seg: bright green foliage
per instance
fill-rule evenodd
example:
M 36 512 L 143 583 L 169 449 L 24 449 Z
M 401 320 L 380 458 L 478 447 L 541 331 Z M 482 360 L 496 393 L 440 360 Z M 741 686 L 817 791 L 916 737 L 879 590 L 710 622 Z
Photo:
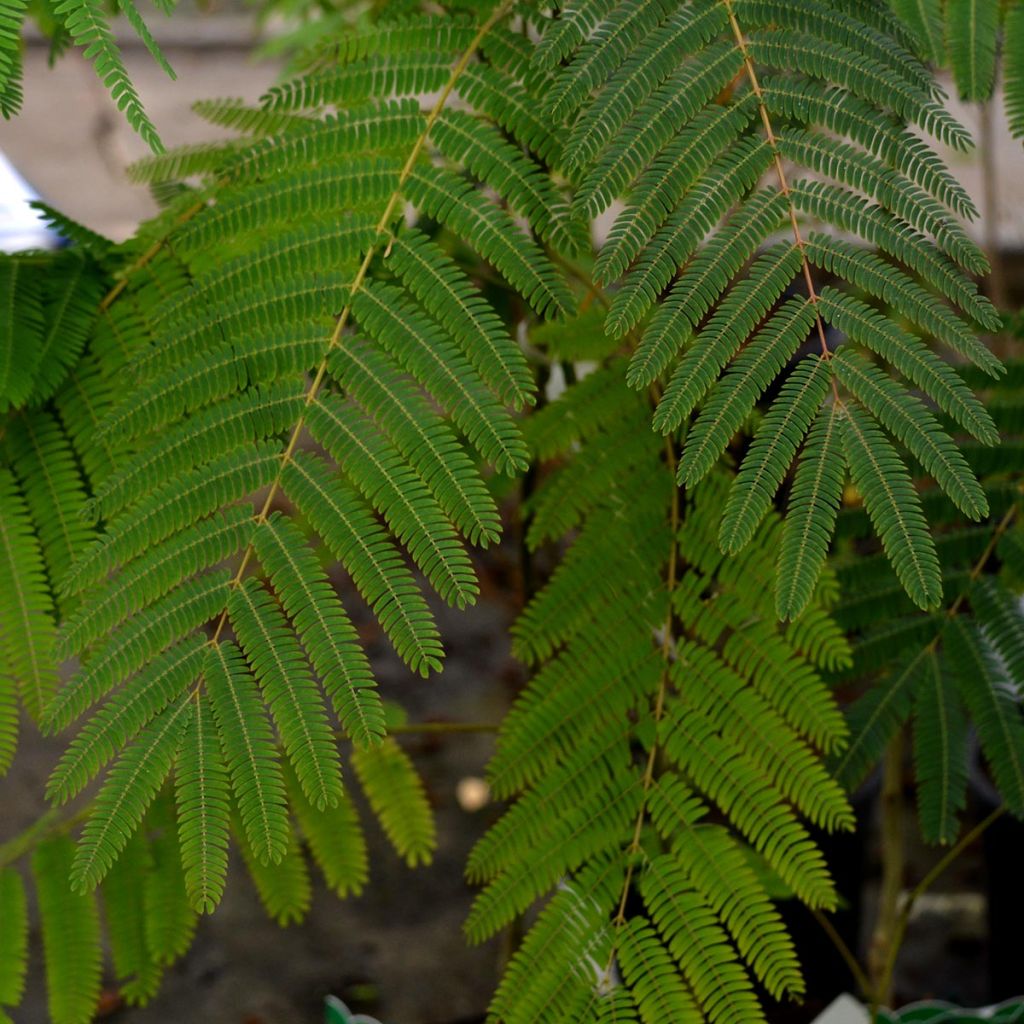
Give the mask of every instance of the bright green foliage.
M 101 958 L 99 917 L 94 894 L 73 892 L 68 883 L 75 848 L 71 840 L 61 837 L 47 840 L 38 847 L 32 857 L 32 867 L 46 959 L 46 975 L 50 1017 L 54 1024 L 88 1024 L 92 1019 L 99 995 Z
M 136 741 L 121 754 L 109 772 L 95 804 L 95 809 L 82 835 L 72 871 L 72 886 L 78 890 L 89 891 L 105 875 L 123 848 L 127 839 L 139 826 L 146 810 L 168 773 L 178 749 L 187 720 L 190 702 L 185 696 L 161 712 L 139 735 Z
M 0 1021 L 8 1021 L 4 1008 L 18 1005 L 23 990 L 27 961 L 29 925 L 26 895 L 20 874 L 14 869 L 6 868 L 0 871 L 0 919 L 5 923 L 0 935 Z
M 287 845 L 275 863 L 268 863 L 261 859 L 259 852 L 249 842 L 247 829 L 238 827 L 235 832 L 243 857 L 260 899 L 269 916 L 279 924 L 285 925 L 301 921 L 309 908 L 311 900 L 311 885 L 307 867 L 294 834 L 289 834 Z
M 886 435 L 907 448 L 970 517 L 981 520 L 988 508 L 971 471 L 910 384 L 986 444 L 998 440 L 991 420 L 954 371 L 916 334 L 857 294 L 904 306 L 917 326 L 997 375 L 1000 365 L 976 342 L 973 325 L 994 329 L 999 319 L 966 275 L 986 272 L 987 262 L 955 217 L 974 214 L 973 204 L 928 145 L 904 130 L 908 121 L 953 148 L 968 149 L 971 140 L 940 104 L 929 71 L 913 57 L 914 39 L 884 8 L 765 0 L 700 0 L 679 4 L 579 4 L 578 18 L 558 21 L 538 49 L 536 63 L 553 74 L 547 110 L 572 125 L 564 165 L 576 188 L 575 206 L 593 216 L 624 199 L 594 269 L 603 284 L 620 280 L 607 320 L 609 334 L 637 338 L 627 377 L 636 388 L 659 387 L 654 429 L 672 435 L 692 424 L 678 468 L 679 482 L 692 487 L 709 472 L 764 392 L 781 376 L 783 384 L 741 469 L 721 527 L 722 549 L 737 552 L 750 538 L 802 446 L 802 483 L 778 566 L 779 614 L 794 619 L 807 605 L 831 538 L 843 473 L 831 462 L 827 493 L 813 476 L 824 460 L 822 444 L 845 450 L 855 482 L 870 489 L 869 505 L 908 592 L 921 607 L 934 607 L 940 598 L 934 553 L 900 453 Z M 800 225 L 809 215 L 882 251 L 884 258 Z M 977 89 L 984 88 L 992 63 L 984 47 L 964 55 Z M 806 341 L 815 351 L 788 373 L 792 358 Z M 846 287 L 820 287 L 823 270 Z M 960 308 L 956 314 L 938 301 L 941 294 Z M 873 357 L 858 360 L 854 345 Z
M 47 795 L 64 804 L 104 774 L 78 846 L 47 841 L 35 858 L 55 1020 L 86 1019 L 98 988 L 101 905 L 114 976 L 129 1002 L 144 1002 L 223 895 L 233 841 L 270 916 L 292 924 L 309 910 L 313 865 L 339 896 L 361 892 L 369 876 L 366 840 L 346 783 L 354 777 L 397 854 L 411 866 L 429 861 L 437 844 L 430 797 L 407 752 L 390 736 L 361 633 L 366 608 L 411 674 L 431 675 L 445 656 L 431 601 L 464 608 L 479 596 L 470 546 L 498 540 L 508 478 L 526 470 L 526 547 L 558 546 L 558 565 L 518 618 L 513 645 L 533 674 L 505 722 L 488 776 L 509 807 L 472 852 L 468 875 L 483 886 L 467 927 L 477 941 L 546 900 L 500 984 L 491 1012 L 503 1021 L 763 1021 L 758 992 L 799 998 L 804 982 L 774 899 L 781 892 L 823 909 L 838 899 L 809 829 L 852 826 L 845 796 L 912 714 L 923 832 L 949 843 L 964 805 L 965 737 L 970 722 L 1011 809 L 1024 809 L 1024 743 L 1018 698 L 1024 663 L 1018 596 L 1024 545 L 1003 520 L 997 556 L 968 578 L 994 526 L 963 528 L 954 515 L 999 521 L 1015 499 L 1020 445 L 991 454 L 998 432 L 1024 432 L 1015 368 L 983 403 L 971 391 L 1004 371 L 977 335 L 999 322 L 971 279 L 986 263 L 958 221 L 976 209 L 921 132 L 961 150 L 970 143 L 912 50 L 916 39 L 882 4 L 757 0 L 577 0 L 552 18 L 530 5 L 465 2 L 457 18 L 374 4 L 357 29 L 327 15 L 305 38 L 308 70 L 270 90 L 258 105 L 205 101 L 196 112 L 239 137 L 146 158 L 133 173 L 158 191 L 164 211 L 118 248 L 51 212 L 72 251 L 0 260 L 0 396 L 5 416 L 0 473 L 0 768 L 13 756 L 20 702 L 52 732 L 84 719 L 53 773 Z M 62 0 L 61 14 L 137 128 L 159 147 L 122 67 L 105 14 L 93 0 Z M 939 55 L 942 18 L 962 26 L 969 3 L 898 5 Z M 0 109 L 15 103 L 19 9 L 0 17 Z M 842 717 L 822 676 L 889 674 Z M 18 1000 L 25 957 L 20 926 L 8 951 L 0 934 L 0 1005 Z M 825 561 L 834 534 L 883 548 L 833 575 Z M 994 62 L 986 45 L 954 54 L 958 75 L 983 92 Z M 621 208 L 592 266 L 588 222 L 621 198 Z M 548 358 L 537 377 L 567 390 L 533 412 L 538 347 Z M 0 909 L 20 921 L 19 892 L 0 869 Z M 130 0 L 119 5 L 158 61 L 162 59 Z M 57 695 L 56 657 L 78 662 Z M 1009 4 L 1004 33 L 1017 32 L 1020 4 Z M 53 932 L 56 911 L 74 918 L 66 936 Z M 1006 60 L 1011 110 L 1020 76 Z M 791 478 L 784 521 L 773 505 Z
M 997 37 L 1000 5 L 972 0 L 946 0 L 946 34 L 948 58 L 962 99 L 977 101 L 987 99 L 993 88 L 995 77 Z
M 775 996 L 798 996 L 804 988 L 794 950 L 761 878 L 752 870 L 744 845 L 755 847 L 789 889 L 815 908 L 833 906 L 836 896 L 803 817 L 827 829 L 851 827 L 851 811 L 811 744 L 833 750 L 844 743 L 845 727 L 817 670 L 828 659 L 848 663 L 849 654 L 816 593 L 809 615 L 792 635 L 775 620 L 771 564 L 782 526 L 774 515 L 760 525 L 755 541 L 736 559 L 720 555 L 714 540 L 726 498 L 727 478 L 716 473 L 691 493 L 677 518 L 672 467 L 663 441 L 644 428 L 649 402 L 626 386 L 624 361 L 613 357 L 533 418 L 528 439 L 549 458 L 559 458 L 532 500 L 531 544 L 565 530 L 574 538 L 548 582 L 530 601 L 515 628 L 515 650 L 535 671 L 506 720 L 488 774 L 495 793 L 516 801 L 472 850 L 468 878 L 484 885 L 466 925 L 470 939 L 479 942 L 545 896 L 551 897 L 510 963 L 490 1010 L 496 1020 L 597 1021 L 626 1011 L 640 1021 L 763 1021 L 755 980 Z M 594 488 L 574 486 L 602 468 L 612 448 L 615 469 Z M 570 492 L 576 503 L 571 521 L 562 521 L 554 510 Z M 562 329 L 568 334 L 588 329 L 583 320 Z M 729 825 L 711 824 L 711 804 Z
M 17 699 L 36 722 L 40 721 L 57 687 L 57 663 L 53 653 L 56 621 L 70 606 L 54 593 L 72 559 L 85 547 L 94 532 L 83 516 L 88 481 L 98 479 L 102 472 L 99 459 L 82 455 L 92 442 L 96 426 L 90 415 L 106 403 L 106 380 L 97 363 L 104 342 L 94 336 L 104 276 L 95 259 L 106 243 L 94 235 L 89 241 L 91 253 L 75 247 L 56 254 L 38 253 L 0 257 L 0 304 L 5 318 L 2 328 L 3 427 L 0 514 L 0 634 L 3 638 L 5 669 L 0 678 L 0 772 L 5 771 L 13 757 L 17 735 Z M 116 374 L 120 361 L 111 353 L 108 372 Z
M 3 676 L 5 724 L 0 731 L 0 767 L 6 770 L 13 758 L 17 734 L 17 709 L 15 694 L 19 694 L 27 709 L 36 717 L 42 713 L 56 687 L 56 672 L 48 656 L 55 634 L 51 600 L 46 588 L 42 560 L 37 538 L 33 535 L 29 515 L 11 474 L 5 470 L 0 476 L 0 612 L 3 616 L 4 670 Z
M 781 619 L 790 618 L 806 604 L 813 591 L 825 560 L 836 514 L 841 501 L 843 484 L 843 429 L 846 413 L 839 405 L 833 405 L 821 411 L 809 435 L 794 481 L 788 507 L 779 562 L 784 575 L 777 587 L 777 611 Z
M 51 779 L 50 796 L 64 802 L 111 763 L 76 862 L 76 885 L 100 883 L 168 777 L 175 775 L 184 907 L 211 912 L 224 889 L 228 824 L 234 806 L 252 872 L 276 918 L 295 920 L 304 907 L 282 753 L 302 792 L 298 822 L 336 890 L 357 891 L 366 875 L 358 827 L 343 789 L 333 717 L 353 744 L 357 774 L 398 853 L 414 865 L 430 858 L 434 825 L 420 782 L 400 747 L 383 742 L 384 717 L 370 665 L 344 602 L 320 560 L 319 546 L 341 565 L 408 667 L 424 676 L 440 668 L 444 650 L 416 568 L 442 599 L 459 607 L 475 601 L 478 585 L 466 545 L 496 541 L 501 526 L 485 467 L 512 474 L 527 467 L 528 450 L 508 409 L 532 403 L 533 382 L 524 354 L 457 259 L 467 249 L 489 262 L 540 316 L 565 313 L 575 301 L 544 246 L 574 252 L 582 241 L 561 189 L 526 151 L 536 127 L 494 101 L 535 89 L 517 39 L 493 21 L 482 31 L 433 18 L 367 27 L 336 66 L 271 92 L 260 112 L 207 104 L 205 115 L 252 135 L 229 146 L 149 158 L 140 173 L 164 185 L 182 173 L 203 175 L 209 204 L 185 190 L 117 256 L 124 276 L 99 325 L 123 350 L 114 408 L 99 409 L 97 442 L 109 455 L 86 510 L 102 529 L 99 540 L 78 507 L 62 553 L 62 600 L 72 607 L 58 644 L 62 656 L 77 655 L 82 667 L 47 708 L 46 725 L 54 731 L 90 714 Z M 448 92 L 425 110 L 417 96 L 425 87 L 461 89 L 475 108 L 447 110 Z M 279 899 L 268 890 L 280 865 L 290 887 Z M 345 827 L 337 848 L 324 838 L 328 821 Z M 427 220 L 418 228 L 404 222 L 408 202 Z
M 352 752 L 352 762 L 361 786 L 385 833 L 399 855 L 411 866 L 431 861 L 437 840 L 433 815 L 425 789 L 409 757 L 394 740 L 389 738 L 377 746 Z
M 938 560 L 912 481 L 897 453 L 878 428 L 864 416 L 851 408 L 844 419 L 842 439 L 854 484 L 863 497 L 868 514 L 899 579 L 913 600 L 922 607 L 934 606 L 941 598 L 941 581 Z
M 204 694 L 192 701 L 191 720 L 182 741 L 182 755 L 176 767 L 176 795 L 181 852 L 186 886 L 192 907 L 199 912 L 211 913 L 223 894 L 227 870 L 227 855 L 229 820 L 229 773 L 218 739 L 208 696 Z
M 52 53 L 57 53 L 70 42 L 81 48 L 85 57 L 93 62 L 96 73 L 131 126 L 156 153 L 163 150 L 156 130 L 146 113 L 128 73 L 109 21 L 110 11 L 98 0 L 59 0 L 44 7 L 51 23 L 37 10 L 33 11 L 43 31 L 51 36 Z M 21 0 L 5 0 L 0 16 L 0 112 L 7 119 L 18 111 L 21 101 L 21 28 L 27 5 Z M 160 66 L 171 78 L 175 76 L 132 0 L 118 0 L 117 6 Z
M 309 848 L 309 852 L 333 892 L 342 897 L 359 894 L 366 883 L 369 871 L 365 839 L 354 806 L 344 793 L 335 807 L 317 808 L 310 803 L 292 770 L 286 768 L 286 781 L 297 826 Z
M 284 789 L 277 749 L 266 715 L 256 696 L 256 684 L 238 648 L 230 642 L 210 646 L 204 665 L 204 676 L 241 820 L 252 853 L 260 863 L 279 863 L 287 849 L 290 835 Z
M 169 792 L 160 795 L 151 809 L 144 826 L 150 837 L 151 868 L 144 880 L 142 896 L 145 911 L 147 948 L 154 961 L 162 965 L 170 965 L 183 955 L 190 946 L 199 919 L 189 900 L 185 880 L 180 836 L 176 830 L 174 807 Z
M 137 833 L 129 841 L 123 853 L 113 866 L 102 889 L 102 902 L 111 957 L 121 993 L 130 1006 L 145 1003 L 157 992 L 164 968 L 153 958 L 149 945 L 145 901 L 139 897 L 145 890 L 145 880 L 153 868 L 151 852 L 147 841 Z

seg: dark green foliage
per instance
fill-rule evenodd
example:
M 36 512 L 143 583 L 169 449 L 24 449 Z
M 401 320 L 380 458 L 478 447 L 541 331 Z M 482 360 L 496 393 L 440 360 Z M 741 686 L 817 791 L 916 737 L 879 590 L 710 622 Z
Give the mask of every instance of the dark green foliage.
M 848 554 L 838 570 L 844 597 L 837 611 L 838 621 L 855 636 L 853 675 L 869 685 L 850 708 L 851 744 L 834 766 L 838 778 L 854 789 L 878 761 L 892 737 L 912 719 L 920 821 L 923 836 L 930 842 L 954 843 L 960 830 L 959 816 L 965 806 L 970 728 L 975 729 L 982 755 L 1009 810 L 1024 814 L 1024 716 L 1019 702 L 1024 674 L 1021 640 L 1024 630 L 1018 595 L 1021 579 L 1015 554 L 1019 545 L 1019 467 L 1010 457 L 983 464 L 982 487 L 991 509 L 989 520 L 981 525 L 965 525 L 953 505 L 933 489 L 921 488 L 920 502 L 941 526 L 934 539 L 945 612 L 933 615 L 916 614 L 885 563 L 876 554 Z M 1022 395 L 1019 363 L 1010 363 L 1004 380 L 986 389 L 985 403 L 1011 445 L 1022 424 L 1018 415 Z M 841 514 L 840 531 L 861 546 L 866 531 L 863 511 L 850 509 Z M 971 445 L 961 445 L 968 462 L 976 460 Z
M 778 566 L 778 613 L 793 619 L 807 606 L 831 536 L 842 475 L 831 455 L 842 450 L 910 597 L 924 609 L 940 602 L 936 558 L 900 452 L 885 435 L 907 447 L 970 517 L 984 519 L 987 503 L 970 469 L 909 383 L 987 445 L 998 440 L 994 425 L 953 370 L 892 316 L 849 291 L 888 301 L 905 294 L 920 326 L 997 375 L 1000 366 L 974 339 L 971 322 L 992 330 L 999 319 L 964 273 L 985 273 L 987 261 L 956 220 L 974 207 L 928 146 L 904 132 L 909 121 L 953 148 L 966 149 L 971 141 L 939 103 L 930 74 L 913 56 L 914 41 L 884 9 L 868 5 L 703 0 L 689 4 L 580 3 L 577 20 L 556 22 L 538 51 L 537 63 L 551 69 L 549 51 L 565 57 L 547 97 L 548 111 L 573 125 L 566 167 L 577 187 L 576 204 L 592 215 L 625 198 L 594 269 L 600 282 L 620 280 L 607 321 L 608 332 L 620 338 L 637 333 L 627 378 L 637 388 L 660 384 L 654 429 L 672 435 L 697 416 L 678 468 L 679 482 L 692 487 L 708 472 L 761 395 L 782 378 L 761 435 L 742 466 L 719 539 L 724 550 L 737 551 L 747 542 L 801 448 L 806 471 Z M 799 221 L 808 214 L 883 251 L 885 259 L 805 229 Z M 788 365 L 805 340 L 813 345 L 821 376 Z M 991 74 L 985 47 L 969 56 L 978 90 Z M 816 494 L 813 472 L 828 457 L 832 462 L 828 496 Z M 821 271 L 835 275 L 846 288 L 822 287 Z M 811 427 L 818 411 L 841 432 Z M 936 292 L 953 300 L 966 320 L 939 303 Z M 853 344 L 872 356 L 858 362 Z M 903 267 L 927 281 L 923 288 Z

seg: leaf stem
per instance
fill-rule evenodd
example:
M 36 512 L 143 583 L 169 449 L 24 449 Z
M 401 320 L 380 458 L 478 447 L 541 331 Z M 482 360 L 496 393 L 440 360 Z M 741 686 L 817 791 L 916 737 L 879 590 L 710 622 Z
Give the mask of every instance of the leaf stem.
M 661 648 L 663 663 L 654 710 L 654 733 L 642 780 L 641 801 L 628 851 L 630 856 L 616 914 L 613 920 L 614 933 L 605 974 L 609 975 L 616 951 L 616 942 L 620 929 L 625 923 L 625 911 L 634 873 L 646 811 L 646 799 L 654 780 L 658 751 L 658 728 L 663 716 L 668 687 L 670 658 L 673 645 L 672 627 L 673 623 L 672 597 L 675 587 L 678 568 L 677 536 L 681 520 L 680 488 L 674 484 L 672 490 L 670 518 L 671 530 L 671 545 L 666 580 L 668 604 L 664 625 Z M 676 456 L 671 437 L 665 437 L 666 462 L 674 482 L 676 473 Z
M 872 991 L 872 985 L 866 973 L 855 956 L 825 912 L 815 908 L 810 908 L 811 913 L 828 937 L 848 968 L 863 998 L 869 998 Z
M 798 222 L 796 208 L 793 202 L 777 140 L 752 59 L 749 52 L 746 39 L 737 19 L 731 0 L 722 0 L 726 11 L 736 44 L 742 56 L 748 80 L 757 100 L 760 116 L 767 140 L 773 155 L 773 161 L 781 193 L 787 201 L 790 224 L 795 244 L 800 254 L 803 274 L 808 293 L 808 298 L 814 309 L 816 325 L 821 351 L 821 358 L 827 360 L 832 358 L 819 308 L 819 298 L 812 276 L 810 262 L 806 254 L 806 248 Z M 841 405 L 837 382 L 833 374 L 831 381 L 834 400 Z
M 903 883 L 906 859 L 904 823 L 903 773 L 904 769 L 905 733 L 901 727 L 889 744 L 884 755 L 881 801 L 882 878 L 878 915 L 868 952 L 868 967 L 873 983 L 871 989 L 871 1020 L 875 1019 L 879 1005 L 889 1005 L 892 1001 L 892 972 L 889 966 L 894 959 L 893 950 L 898 947 L 899 906 Z
M 876 996 L 891 988 L 894 971 L 900 949 L 916 902 L 960 855 L 983 835 L 991 825 L 1006 813 L 1007 808 L 1005 804 L 995 809 L 961 838 L 958 842 L 947 851 L 903 900 L 894 928 L 887 958 Z

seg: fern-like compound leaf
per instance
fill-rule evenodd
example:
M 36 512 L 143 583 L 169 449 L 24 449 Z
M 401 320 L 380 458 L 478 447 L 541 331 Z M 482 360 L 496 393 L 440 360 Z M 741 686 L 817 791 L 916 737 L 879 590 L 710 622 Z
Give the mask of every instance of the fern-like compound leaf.
M 296 822 L 313 858 L 329 888 L 340 897 L 359 894 L 367 882 L 369 871 L 366 843 L 356 810 L 347 794 L 343 792 L 335 807 L 319 808 L 310 803 L 290 766 L 286 766 L 286 781 Z
M 1000 790 L 1014 814 L 1024 813 L 1024 720 L 1021 715 L 1017 697 L 1000 678 L 990 651 L 986 650 L 983 640 L 974 624 L 955 616 L 947 626 L 943 635 L 958 691 L 977 726 L 979 739 Z
M 344 796 L 332 714 L 352 744 L 371 802 L 406 860 L 423 862 L 434 848 L 433 825 L 405 754 L 385 744 L 385 716 L 362 640 L 319 551 L 339 561 L 407 667 L 424 676 L 440 668 L 444 653 L 426 590 L 459 607 L 474 601 L 479 587 L 466 545 L 496 541 L 502 525 L 487 477 L 492 469 L 512 475 L 527 468 L 529 451 L 508 408 L 530 404 L 535 386 L 526 357 L 478 283 L 466 252 L 491 265 L 538 315 L 564 315 L 576 302 L 550 252 L 576 253 L 584 237 L 563 183 L 546 172 L 553 134 L 537 113 L 544 79 L 530 68 L 531 45 L 500 24 L 509 10 L 500 4 L 477 24 L 427 17 L 363 25 L 327 65 L 269 93 L 259 108 L 213 102 L 199 108 L 210 121 L 247 134 L 233 143 L 147 159 L 138 176 L 169 189 L 182 174 L 202 177 L 209 202 L 186 190 L 126 248 L 125 274 L 105 301 L 95 335 L 118 352 L 118 369 L 90 425 L 103 465 L 95 480 L 24 486 L 30 506 L 65 495 L 65 535 L 43 539 L 46 568 L 61 567 L 61 605 L 70 608 L 59 650 L 82 666 L 48 709 L 47 725 L 57 730 L 90 712 L 50 781 L 54 799 L 69 800 L 113 760 L 104 791 L 124 812 L 107 823 L 91 818 L 83 840 L 82 880 L 95 883 L 141 821 L 160 784 L 134 792 L 119 765 L 181 708 L 180 743 L 156 747 L 154 763 L 177 780 L 174 833 L 181 845 L 181 903 L 161 892 L 170 924 L 156 959 L 174 956 L 201 911 L 213 910 L 223 890 L 228 793 L 234 801 L 246 850 L 276 916 L 292 919 L 302 908 L 301 860 L 287 806 L 302 801 L 300 829 L 316 834 L 333 887 L 354 892 L 363 882 L 358 825 Z M 270 900 L 268 865 L 286 864 L 293 886 L 288 899 Z M 34 457 L 58 468 L 85 456 L 39 444 Z M 354 832 L 345 852 L 322 839 L 331 820 Z M 288 796 L 278 740 L 302 797 Z M 402 781 L 396 805 L 378 779 Z
M 941 578 L 933 541 L 922 512 L 920 502 L 906 467 L 897 451 L 884 437 L 879 429 L 862 411 L 850 406 L 843 423 L 842 439 L 844 451 L 853 481 L 863 497 L 866 509 L 900 580 L 913 600 L 923 608 L 935 607 L 942 599 Z
M 516 1024 L 551 1017 L 582 1022 L 603 1019 L 763 1021 L 756 984 L 778 995 L 803 991 L 799 967 L 776 908 L 749 859 L 752 846 L 799 897 L 814 906 L 832 906 L 837 896 L 803 818 L 833 829 L 853 825 L 844 795 L 823 767 L 808 739 L 832 749 L 841 747 L 845 730 L 814 664 L 849 658 L 816 593 L 799 630 L 787 633 L 776 620 L 770 585 L 781 526 L 774 516 L 736 559 L 725 558 L 714 543 L 726 501 L 728 478 L 712 472 L 688 493 L 684 511 L 676 504 L 674 450 L 642 427 L 651 403 L 625 384 L 626 361 L 613 355 L 539 414 L 531 441 L 564 464 L 545 477 L 529 510 L 545 527 L 526 535 L 533 546 L 564 531 L 574 537 L 559 566 L 529 604 L 514 629 L 516 653 L 537 667 L 504 724 L 487 774 L 496 794 L 517 798 L 471 852 L 466 875 L 483 886 L 465 926 L 471 941 L 484 939 L 545 895 L 549 897 L 500 984 L 490 1012 Z M 604 476 L 601 457 L 615 441 L 614 472 Z M 598 473 L 600 487 L 568 487 Z M 571 500 L 573 515 L 557 514 Z
M 997 375 L 1001 368 L 976 335 L 974 323 L 997 329 L 994 311 L 967 275 L 986 273 L 988 262 L 956 218 L 974 216 L 976 208 L 933 149 L 911 127 L 959 150 L 971 146 L 967 133 L 945 109 L 914 35 L 883 6 L 721 0 L 679 5 L 588 4 L 571 30 L 560 20 L 534 62 L 553 78 L 548 100 L 551 116 L 572 119 L 568 168 L 576 189 L 575 207 L 594 215 L 622 199 L 594 269 L 601 283 L 617 282 L 606 327 L 615 337 L 637 334 L 628 379 L 638 389 L 656 384 L 662 393 L 653 424 L 666 434 L 690 427 L 679 478 L 691 484 L 708 470 L 760 393 L 778 393 L 764 423 L 785 433 L 752 445 L 735 484 L 738 494 L 723 520 L 721 544 L 732 552 L 744 545 L 804 446 L 806 433 L 830 391 L 836 403 L 855 399 L 904 444 L 971 517 L 984 517 L 986 502 L 955 442 L 926 410 L 930 401 L 986 445 L 998 440 L 993 422 L 953 369 L 931 349 L 931 337 Z M 793 337 L 776 318 L 793 302 L 797 291 L 809 301 L 809 332 L 828 364 L 841 344 L 871 353 L 878 361 L 862 374 L 853 355 L 838 359 L 828 388 L 808 390 L 805 364 L 791 365 Z M 974 90 L 987 91 L 999 13 L 991 3 L 977 20 L 978 46 L 963 45 L 960 63 Z M 883 485 L 909 497 L 894 463 L 869 432 L 866 445 Z M 900 575 L 920 604 L 937 601 L 935 566 Z M 779 607 L 797 616 L 814 571 L 800 585 L 800 601 L 779 593 Z M 918 4 L 915 15 L 934 36 L 936 11 Z M 832 533 L 827 529 L 810 565 L 820 567 Z M 968 26 L 970 1 L 947 19 Z M 823 222 L 829 233 L 808 231 L 805 217 Z M 849 234 L 880 253 L 834 238 Z M 914 544 L 919 555 L 928 545 L 922 534 Z M 823 288 L 821 270 L 838 279 Z M 547 45 L 564 63 L 549 63 Z M 906 310 L 912 329 L 896 318 Z
M 336 747 L 321 694 L 301 648 L 276 601 L 257 581 L 250 580 L 235 589 L 228 604 L 239 646 L 245 652 L 268 705 L 283 745 L 310 800 L 320 808 L 335 805 L 341 794 L 341 772 Z
M 86 57 L 92 60 L 97 75 L 110 91 L 113 99 L 132 127 L 154 152 L 161 152 L 163 147 L 156 129 L 145 112 L 137 91 L 126 70 L 121 53 L 102 7 L 96 0 L 61 0 L 54 10 L 55 15 L 60 18 L 76 45 L 82 47 Z M 138 29 L 144 24 L 136 12 L 132 20 Z M 144 39 L 152 41 L 147 31 Z
M 166 708 L 141 732 L 137 740 L 115 762 L 99 795 L 78 847 L 71 873 L 72 886 L 80 890 L 93 889 L 108 871 L 127 841 L 139 826 L 148 807 L 169 773 L 186 725 L 190 701 L 187 696 Z
M 74 892 L 67 882 L 76 851 L 73 842 L 64 836 L 47 840 L 38 846 L 32 858 L 32 872 L 35 883 L 46 961 L 46 978 L 50 1018 L 57 1024 L 88 1024 L 93 1018 L 100 992 L 101 956 L 99 916 L 94 894 Z
M 257 696 L 256 685 L 238 647 L 227 642 L 210 648 L 204 663 L 204 672 L 218 734 L 231 777 L 232 787 L 247 840 L 259 863 L 278 863 L 286 853 L 291 837 L 287 814 L 283 779 L 277 751 L 265 713 Z
M 949 58 L 957 88 L 962 99 L 969 101 L 981 101 L 988 98 L 992 90 L 995 76 L 997 41 L 999 26 L 999 6 L 972 0 L 946 0 L 946 38 Z

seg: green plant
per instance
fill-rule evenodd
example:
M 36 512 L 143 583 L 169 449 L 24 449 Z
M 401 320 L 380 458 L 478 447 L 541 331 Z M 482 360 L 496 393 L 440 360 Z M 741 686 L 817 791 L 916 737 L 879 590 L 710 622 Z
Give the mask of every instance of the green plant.
M 527 548 L 553 550 L 559 566 L 526 605 L 515 629 L 516 652 L 534 673 L 501 729 L 490 782 L 513 805 L 473 850 L 468 874 L 483 885 L 466 930 L 480 940 L 548 900 L 508 967 L 492 1007 L 493 1020 L 763 1020 L 758 989 L 799 999 L 804 980 L 774 901 L 795 896 L 819 913 L 839 900 L 808 827 L 849 828 L 853 817 L 826 758 L 847 782 L 885 746 L 885 724 L 851 715 L 852 739 L 822 676 L 864 669 L 852 595 L 864 583 L 916 622 L 936 625 L 960 556 L 947 561 L 946 523 L 1005 515 L 1007 494 L 989 479 L 985 453 L 1008 425 L 974 394 L 1004 372 L 977 334 L 1002 322 L 971 278 L 988 264 L 959 222 L 974 205 L 918 130 L 962 150 L 971 140 L 945 109 L 914 38 L 882 3 L 748 0 L 579 0 L 558 15 L 510 0 L 396 18 L 378 9 L 343 33 L 319 25 L 326 46 L 252 108 L 231 100 L 199 103 L 198 114 L 237 133 L 226 141 L 152 155 L 131 171 L 161 196 L 163 212 L 120 247 L 60 220 L 75 245 L 66 256 L 17 256 L 0 265 L 9 355 L 59 341 L 33 372 L 7 373 L 3 517 L 13 538 L 0 612 L 23 702 L 52 733 L 81 721 L 47 787 L 59 807 L 104 776 L 83 812 L 56 812 L 0 849 L 0 1003 L 19 1001 L 28 906 L 14 863 L 31 853 L 55 1022 L 89 1020 L 101 971 L 98 890 L 115 972 L 129 1001 L 146 1001 L 224 890 L 229 842 L 236 841 L 268 912 L 283 924 L 302 918 L 310 899 L 308 856 L 340 895 L 359 890 L 368 876 L 363 837 L 341 770 L 350 765 L 384 831 L 410 866 L 430 858 L 436 835 L 416 769 L 391 732 L 410 726 L 377 696 L 372 667 L 326 566 L 342 568 L 411 673 L 440 670 L 444 649 L 426 594 L 461 608 L 479 596 L 468 547 L 497 540 L 506 478 L 524 474 Z M 1000 784 L 1015 782 L 1020 709 L 977 682 L 974 715 Z M 949 840 L 956 816 L 934 813 L 936 787 L 949 792 L 955 758 L 933 756 L 935 721 L 923 725 L 927 829 Z M 996 586 L 996 650 L 1016 656 L 1016 618 L 1004 619 L 1016 576 Z M 0 762 L 14 755 L 14 688 L 0 689 Z M 54 445 L 25 460 L 24 423 L 52 422 Z M 853 565 L 825 565 L 835 531 L 862 546 Z M 601 251 L 591 252 L 591 222 L 624 199 Z M 569 386 L 553 401 L 536 383 L 557 366 Z M 968 656 L 979 632 L 950 615 Z M 57 660 L 75 656 L 77 671 L 57 690 Z M 63 321 L 40 295 L 71 295 Z M 902 700 L 899 679 L 870 704 Z
M 912 31 L 921 58 L 951 68 L 959 97 L 965 100 L 980 102 L 990 99 L 996 84 L 998 67 L 1002 64 L 1005 110 L 1012 134 L 1017 138 L 1024 134 L 1024 7 L 1018 2 L 1004 4 L 979 2 L 972 0 L 929 0 L 923 3 L 912 3 L 907 0 L 891 0 L 891 7 Z

